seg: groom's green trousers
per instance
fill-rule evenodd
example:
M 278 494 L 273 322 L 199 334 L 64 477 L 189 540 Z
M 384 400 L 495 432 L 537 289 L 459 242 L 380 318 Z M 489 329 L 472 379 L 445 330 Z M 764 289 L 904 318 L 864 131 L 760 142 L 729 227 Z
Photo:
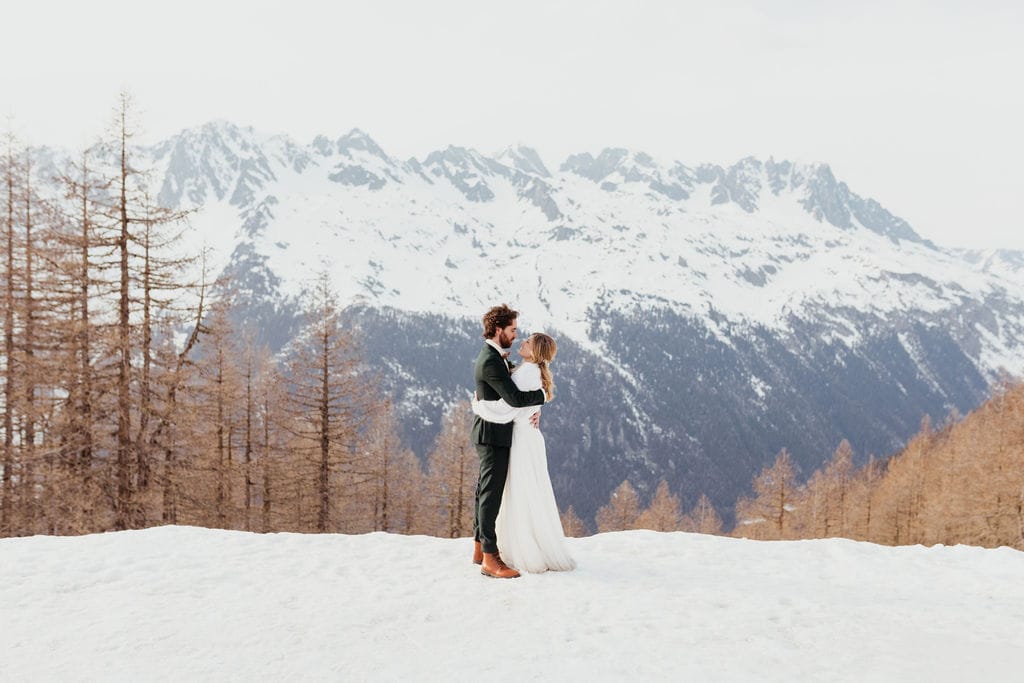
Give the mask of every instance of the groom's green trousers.
M 480 463 L 479 477 L 476 490 L 474 524 L 474 538 L 480 541 L 484 553 L 498 553 L 495 529 L 495 523 L 501 502 L 509 465 L 510 448 L 488 444 L 477 444 L 476 448 Z

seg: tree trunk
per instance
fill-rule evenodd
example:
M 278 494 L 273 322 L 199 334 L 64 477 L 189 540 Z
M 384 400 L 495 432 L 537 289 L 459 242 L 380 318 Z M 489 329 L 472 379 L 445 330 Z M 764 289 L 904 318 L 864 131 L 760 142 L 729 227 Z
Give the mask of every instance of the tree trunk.
M 262 523 L 264 533 L 271 530 L 271 507 L 272 481 L 271 477 L 269 428 L 270 402 L 268 390 L 264 397 L 263 424 L 263 446 L 261 455 L 263 483 Z
M 89 266 L 90 224 L 88 200 L 88 176 L 87 153 L 83 153 L 83 169 L 80 262 L 78 293 L 80 316 L 80 327 L 78 334 L 80 405 L 79 411 L 80 415 L 81 443 L 77 459 L 78 468 L 87 482 L 91 476 L 93 448 L 93 382 L 91 362 L 90 335 L 89 287 L 90 277 Z
M 142 492 L 148 488 L 150 475 L 149 446 L 147 436 L 151 407 L 152 331 L 152 275 L 150 253 L 152 223 L 148 220 L 144 224 L 143 261 L 143 313 L 142 330 L 143 334 L 142 347 L 142 374 L 140 380 L 140 400 L 139 425 L 136 443 L 136 473 L 138 488 Z
M 24 410 L 23 415 L 22 474 L 25 484 L 22 488 L 24 496 L 26 522 L 27 528 L 33 530 L 38 511 L 38 505 L 35 482 L 36 418 L 36 389 L 37 371 L 35 355 L 36 335 L 35 323 L 36 319 L 34 285 L 34 253 L 30 170 L 31 162 L 26 152 L 25 183 L 25 245 L 24 249 L 25 263 L 24 291 L 23 368 L 21 374 L 24 381 Z
M 460 455 L 458 459 L 458 472 L 456 502 L 456 513 L 455 517 L 456 523 L 453 528 L 451 538 L 457 538 L 462 536 L 462 513 L 465 504 L 464 500 L 465 468 L 463 465 L 464 451 L 464 446 L 460 445 L 459 450 Z
M 216 385 L 217 389 L 217 423 L 216 427 L 217 449 L 217 483 L 216 506 L 217 522 L 220 527 L 224 528 L 226 521 L 225 507 L 226 495 L 225 448 L 224 435 L 225 416 L 224 405 L 224 387 L 223 366 L 224 362 L 222 349 L 218 348 Z
M 3 424 L 4 432 L 2 488 L 0 503 L 0 536 L 9 536 L 12 532 L 14 486 L 13 471 L 14 467 L 13 412 L 15 404 L 15 390 L 13 361 L 14 347 L 14 212 L 15 202 L 13 141 L 8 137 L 6 180 L 7 190 L 6 244 L 4 318 L 4 409 Z
M 117 491 L 115 506 L 115 528 L 121 530 L 132 527 L 132 492 L 131 469 L 132 462 L 130 404 L 131 358 L 130 338 L 129 239 L 129 220 L 127 206 L 127 182 L 129 173 L 127 159 L 127 102 L 123 97 L 120 112 L 120 199 L 119 203 L 120 223 L 120 232 L 116 243 L 119 256 L 120 287 L 119 293 L 118 342 L 119 357 L 117 417 L 118 421 L 116 451 Z
M 245 530 L 251 530 L 251 513 L 253 488 L 252 467 L 252 416 L 254 407 L 252 397 L 252 357 L 250 352 L 247 359 L 246 378 L 246 417 L 244 447 L 245 477 Z
M 389 446 L 387 437 L 385 437 L 383 444 L 384 449 L 383 458 L 383 472 L 381 511 L 381 531 L 385 532 L 389 531 L 388 507 L 388 502 L 389 491 L 388 487 L 390 458 Z
M 320 501 L 317 527 L 319 532 L 326 532 L 329 513 L 329 463 L 330 441 L 329 419 L 330 415 L 329 388 L 330 373 L 329 360 L 329 336 L 326 331 L 322 336 L 322 376 L 320 410 L 320 457 L 319 480 L 319 495 Z

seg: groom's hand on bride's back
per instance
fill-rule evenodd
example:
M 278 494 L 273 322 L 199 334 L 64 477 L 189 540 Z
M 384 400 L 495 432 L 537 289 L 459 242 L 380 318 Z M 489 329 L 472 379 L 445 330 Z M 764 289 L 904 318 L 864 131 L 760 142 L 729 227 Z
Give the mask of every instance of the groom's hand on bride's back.
M 529 419 L 531 425 L 535 428 L 539 428 L 540 411 L 538 411 L 531 415 Z

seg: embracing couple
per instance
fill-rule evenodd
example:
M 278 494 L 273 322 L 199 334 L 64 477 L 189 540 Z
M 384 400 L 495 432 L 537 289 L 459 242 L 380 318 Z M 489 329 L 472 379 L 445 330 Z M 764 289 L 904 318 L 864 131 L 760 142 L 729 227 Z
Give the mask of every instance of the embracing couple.
M 517 335 L 517 312 L 504 305 L 491 308 L 483 317 L 483 335 L 486 342 L 475 363 L 476 394 L 472 403 L 475 415 L 472 436 L 480 461 L 474 516 L 474 563 L 481 565 L 481 574 L 496 578 L 516 578 L 521 570 L 533 573 L 549 570 L 571 570 L 576 564 L 568 552 L 547 468 L 546 447 L 539 425 L 539 407 L 553 398 L 553 383 L 549 366 L 556 353 L 556 343 L 548 335 L 536 333 L 521 342 L 519 350 L 523 363 L 516 368 L 506 360 Z

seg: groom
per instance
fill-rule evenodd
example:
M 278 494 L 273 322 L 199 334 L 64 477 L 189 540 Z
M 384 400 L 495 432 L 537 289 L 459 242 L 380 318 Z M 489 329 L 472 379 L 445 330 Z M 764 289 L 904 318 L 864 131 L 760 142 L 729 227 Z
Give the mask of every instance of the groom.
M 474 536 L 475 540 L 473 562 L 481 565 L 481 574 L 495 578 L 516 578 L 520 573 L 505 565 L 498 553 L 495 524 L 508 471 L 513 425 L 487 422 L 476 416 L 472 430 L 472 439 L 476 447 L 480 462 L 479 476 L 476 492 L 474 523 Z M 519 390 L 512 381 L 506 351 L 516 338 L 518 313 L 503 304 L 491 308 L 483 317 L 483 336 L 486 341 L 476 360 L 474 374 L 477 397 L 482 400 L 504 399 L 513 408 L 541 405 L 545 402 L 544 390 L 524 392 Z

